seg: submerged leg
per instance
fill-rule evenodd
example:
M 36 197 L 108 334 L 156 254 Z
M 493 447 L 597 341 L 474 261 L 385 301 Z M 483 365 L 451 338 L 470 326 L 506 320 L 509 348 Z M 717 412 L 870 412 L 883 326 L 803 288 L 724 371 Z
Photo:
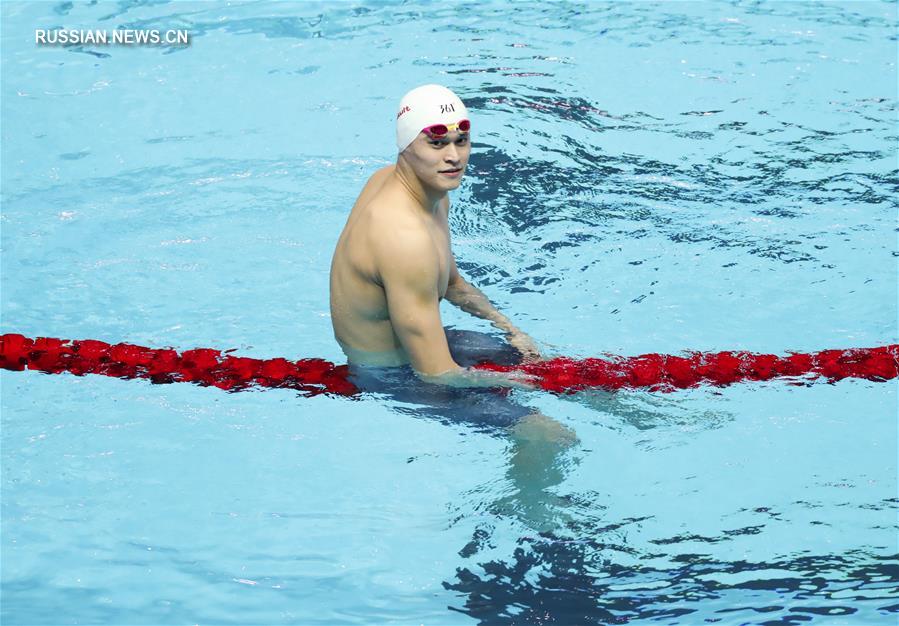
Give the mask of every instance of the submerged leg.
M 518 442 L 542 442 L 547 450 L 551 448 L 552 444 L 566 448 L 578 442 L 577 433 L 556 420 L 541 413 L 537 412 L 521 417 L 516 424 L 510 427 L 513 439 Z
M 579 442 L 574 431 L 555 420 L 540 413 L 534 413 L 523 417 L 509 429 L 512 441 L 510 457 L 506 475 L 515 487 L 515 492 L 497 501 L 497 512 L 512 515 L 537 532 L 550 532 L 563 528 L 568 517 L 563 510 L 567 503 L 549 490 L 564 481 L 566 473 L 565 453 Z

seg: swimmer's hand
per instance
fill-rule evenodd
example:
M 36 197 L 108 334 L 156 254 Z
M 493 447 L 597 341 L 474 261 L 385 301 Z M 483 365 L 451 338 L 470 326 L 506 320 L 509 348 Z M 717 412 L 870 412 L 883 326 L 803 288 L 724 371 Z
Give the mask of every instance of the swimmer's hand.
M 540 350 L 537 346 L 536 342 L 529 336 L 518 329 L 514 329 L 507 334 L 507 339 L 508 343 L 518 350 L 522 355 L 525 363 L 534 361 L 541 360 Z
M 435 375 L 418 374 L 423 381 L 433 384 L 437 384 L 460 388 L 481 387 L 504 387 L 531 390 L 538 389 L 538 377 L 520 372 L 498 372 L 462 367 Z

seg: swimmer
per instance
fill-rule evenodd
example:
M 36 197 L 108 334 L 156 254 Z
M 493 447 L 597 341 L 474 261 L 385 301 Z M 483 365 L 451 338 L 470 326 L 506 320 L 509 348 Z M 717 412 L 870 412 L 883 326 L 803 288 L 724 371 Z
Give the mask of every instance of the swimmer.
M 330 274 L 330 307 L 335 338 L 348 358 L 350 380 L 360 389 L 392 400 L 396 411 L 455 424 L 463 423 L 484 431 L 513 437 L 508 476 L 517 489 L 496 506 L 498 514 L 513 514 L 534 529 L 554 528 L 556 511 L 549 490 L 560 482 L 564 474 L 563 454 L 578 442 L 574 432 L 536 409 L 518 403 L 507 387 L 531 387 L 526 376 L 485 372 L 469 367 L 484 359 L 508 365 L 541 358 L 536 343 L 493 306 L 485 295 L 461 276 L 452 252 L 448 216 L 450 205 L 448 192 L 458 188 L 469 161 L 471 125 L 464 103 L 450 90 L 438 85 L 426 85 L 409 91 L 400 102 L 396 118 L 397 162 L 374 173 L 358 196 L 335 248 Z M 439 305 L 444 299 L 466 312 L 489 321 L 505 335 L 505 340 L 485 333 L 443 327 Z
M 458 188 L 467 168 L 470 152 L 471 123 L 465 105 L 451 89 L 432 84 L 414 88 L 401 99 L 396 118 L 397 162 L 372 174 L 356 201 L 336 246 L 330 270 L 330 306 L 334 335 L 351 365 L 382 367 L 409 365 L 423 381 L 454 387 L 529 386 L 522 375 L 485 372 L 464 367 L 455 360 L 440 315 L 439 302 L 444 299 L 472 315 L 490 321 L 527 362 L 541 358 L 535 342 L 494 307 L 486 296 L 461 276 L 452 252 L 448 219 L 450 204 L 448 192 Z

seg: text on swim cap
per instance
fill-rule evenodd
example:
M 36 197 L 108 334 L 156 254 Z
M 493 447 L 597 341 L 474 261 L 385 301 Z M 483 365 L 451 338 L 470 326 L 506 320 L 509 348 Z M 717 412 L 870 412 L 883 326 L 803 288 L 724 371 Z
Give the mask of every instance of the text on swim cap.
M 443 104 L 439 106 L 441 110 L 440 109 L 441 114 L 452 112 L 455 112 L 453 104 Z
M 410 112 L 411 110 L 409 106 L 405 106 L 399 111 L 397 115 L 397 119 L 402 116 L 405 112 Z

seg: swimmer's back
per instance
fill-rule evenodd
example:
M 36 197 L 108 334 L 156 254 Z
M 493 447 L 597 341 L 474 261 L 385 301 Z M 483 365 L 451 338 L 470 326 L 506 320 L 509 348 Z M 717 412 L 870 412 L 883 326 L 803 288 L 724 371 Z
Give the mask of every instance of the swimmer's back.
M 351 362 L 374 365 L 400 365 L 410 362 L 390 322 L 387 300 L 377 263 L 376 245 L 406 226 L 415 227 L 400 195 L 386 185 L 396 166 L 390 165 L 374 173 L 364 187 L 352 210 L 337 244 L 331 266 L 330 283 L 330 305 L 335 337 Z
M 344 350 L 361 350 L 366 352 L 395 353 L 398 346 L 393 335 L 383 288 L 379 286 L 377 268 L 372 252 L 373 218 L 371 202 L 395 167 L 391 165 L 375 172 L 369 179 L 354 205 L 339 239 L 332 260 L 330 275 L 330 307 L 335 336 Z

